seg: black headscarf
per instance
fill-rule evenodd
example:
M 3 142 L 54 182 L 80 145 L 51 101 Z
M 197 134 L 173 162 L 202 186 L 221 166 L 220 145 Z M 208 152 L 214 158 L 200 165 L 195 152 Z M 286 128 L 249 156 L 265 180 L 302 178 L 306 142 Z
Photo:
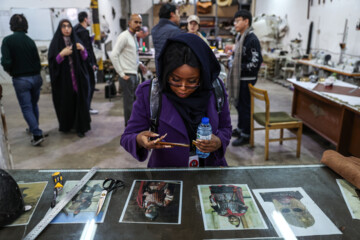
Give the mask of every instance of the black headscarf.
M 61 30 L 63 22 L 68 22 L 72 28 L 70 21 L 66 19 L 61 20 L 50 44 L 48 58 L 52 90 L 54 106 L 55 108 L 59 123 L 59 130 L 65 132 L 69 131 L 74 127 L 77 132 L 84 133 L 90 129 L 90 119 L 89 110 L 87 102 L 88 96 L 88 82 L 89 76 L 86 67 L 86 62 L 81 59 L 80 52 L 76 47 L 76 43 L 80 43 L 83 45 L 76 35 L 73 28 L 70 36 L 70 40 L 72 44 L 72 55 L 64 57 L 64 61 L 60 64 L 57 63 L 56 58 L 59 53 L 66 47 L 64 37 Z M 69 63 L 70 57 L 73 64 L 77 84 L 78 92 L 75 94 L 72 83 L 70 66 Z
M 207 44 L 199 37 L 194 34 L 184 33 L 185 34 L 180 34 L 173 38 L 168 39 L 161 52 L 159 58 L 158 70 L 159 74 L 158 78 L 161 91 L 163 92 L 172 103 L 179 113 L 183 120 L 187 130 L 190 142 L 196 138 L 196 134 L 197 128 L 201 121 L 202 117 L 205 117 L 210 96 L 213 88 L 211 83 L 218 77 L 220 70 L 220 66 L 214 54 Z M 168 83 L 168 77 L 174 70 L 185 64 L 200 69 L 200 87 L 187 98 L 180 98 L 172 91 Z

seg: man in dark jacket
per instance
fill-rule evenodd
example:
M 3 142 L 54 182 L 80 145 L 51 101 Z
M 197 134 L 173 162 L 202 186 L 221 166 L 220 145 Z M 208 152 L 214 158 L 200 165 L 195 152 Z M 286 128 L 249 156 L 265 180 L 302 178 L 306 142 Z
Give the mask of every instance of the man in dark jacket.
M 13 33 L 3 39 L 1 50 L 2 55 L 1 60 L 1 64 L 6 72 L 13 78 L 13 85 L 24 117 L 29 127 L 29 130 L 32 134 L 31 145 L 38 146 L 44 139 L 43 133 L 39 126 L 39 117 L 38 102 L 40 95 L 40 89 L 42 85 L 42 80 L 40 73 L 41 68 L 39 55 L 34 41 L 26 35 L 28 27 L 27 19 L 21 14 L 14 14 L 10 20 L 10 28 Z
M 178 10 L 175 5 L 170 3 L 166 3 L 160 8 L 159 15 L 160 19 L 158 25 L 154 26 L 151 32 L 153 43 L 155 50 L 155 54 L 156 70 L 158 67 L 158 57 L 160 54 L 161 50 L 167 39 L 175 36 L 181 33 L 181 29 L 177 26 L 180 24 L 180 15 Z
M 230 102 L 234 103 L 238 112 L 238 123 L 237 128 L 233 130 L 232 135 L 238 138 L 232 142 L 232 146 L 240 146 L 249 143 L 250 131 L 250 118 L 251 109 L 250 92 L 248 86 L 249 83 L 256 85 L 257 77 L 262 61 L 261 49 L 259 40 L 253 32 L 251 26 L 252 20 L 252 16 L 250 12 L 246 10 L 239 10 L 234 16 L 235 21 L 234 22 L 235 29 L 240 35 L 238 36 L 234 51 L 234 59 L 229 77 L 229 92 Z
M 90 24 L 90 19 L 88 18 L 88 14 L 85 12 L 79 12 L 78 17 L 79 22 L 74 28 L 74 29 L 77 35 L 82 42 L 88 53 L 89 57 L 87 58 L 88 64 L 88 70 L 90 78 L 89 89 L 89 94 L 88 101 L 90 114 L 96 114 L 99 112 L 96 110 L 91 108 L 91 102 L 92 100 L 95 87 L 95 80 L 94 71 L 97 69 L 96 58 L 93 50 L 92 43 L 89 33 L 89 32 L 86 28 L 91 25 Z

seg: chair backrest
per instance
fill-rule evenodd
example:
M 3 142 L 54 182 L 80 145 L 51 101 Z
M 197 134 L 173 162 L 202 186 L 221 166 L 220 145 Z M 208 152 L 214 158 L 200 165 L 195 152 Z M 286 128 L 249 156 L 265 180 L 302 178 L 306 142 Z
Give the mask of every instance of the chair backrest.
M 262 89 L 256 88 L 251 84 L 250 83 L 248 84 L 251 97 L 251 114 L 254 114 L 254 98 L 265 102 L 266 123 L 268 123 L 270 118 L 270 104 L 267 91 Z

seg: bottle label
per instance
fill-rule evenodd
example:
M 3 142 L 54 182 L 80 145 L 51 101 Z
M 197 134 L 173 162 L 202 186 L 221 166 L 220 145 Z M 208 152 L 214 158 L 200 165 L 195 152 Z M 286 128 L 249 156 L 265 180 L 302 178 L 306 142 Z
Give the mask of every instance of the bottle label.
M 190 155 L 189 158 L 188 167 L 199 167 L 199 159 L 198 155 Z
M 203 136 L 199 134 L 197 134 L 197 139 L 204 140 L 211 140 L 211 134 L 206 136 Z

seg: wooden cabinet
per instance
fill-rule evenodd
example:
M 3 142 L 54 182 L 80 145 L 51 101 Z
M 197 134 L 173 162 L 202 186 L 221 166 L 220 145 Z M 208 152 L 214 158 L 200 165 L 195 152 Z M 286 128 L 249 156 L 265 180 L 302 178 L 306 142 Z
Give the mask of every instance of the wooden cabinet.
M 294 79 L 288 79 L 294 86 L 294 91 L 292 109 L 292 115 L 302 120 L 304 124 L 336 146 L 336 150 L 340 153 L 346 156 L 351 156 L 360 157 L 360 111 L 340 101 L 336 101 L 317 92 L 311 89 L 317 84 L 299 82 Z

